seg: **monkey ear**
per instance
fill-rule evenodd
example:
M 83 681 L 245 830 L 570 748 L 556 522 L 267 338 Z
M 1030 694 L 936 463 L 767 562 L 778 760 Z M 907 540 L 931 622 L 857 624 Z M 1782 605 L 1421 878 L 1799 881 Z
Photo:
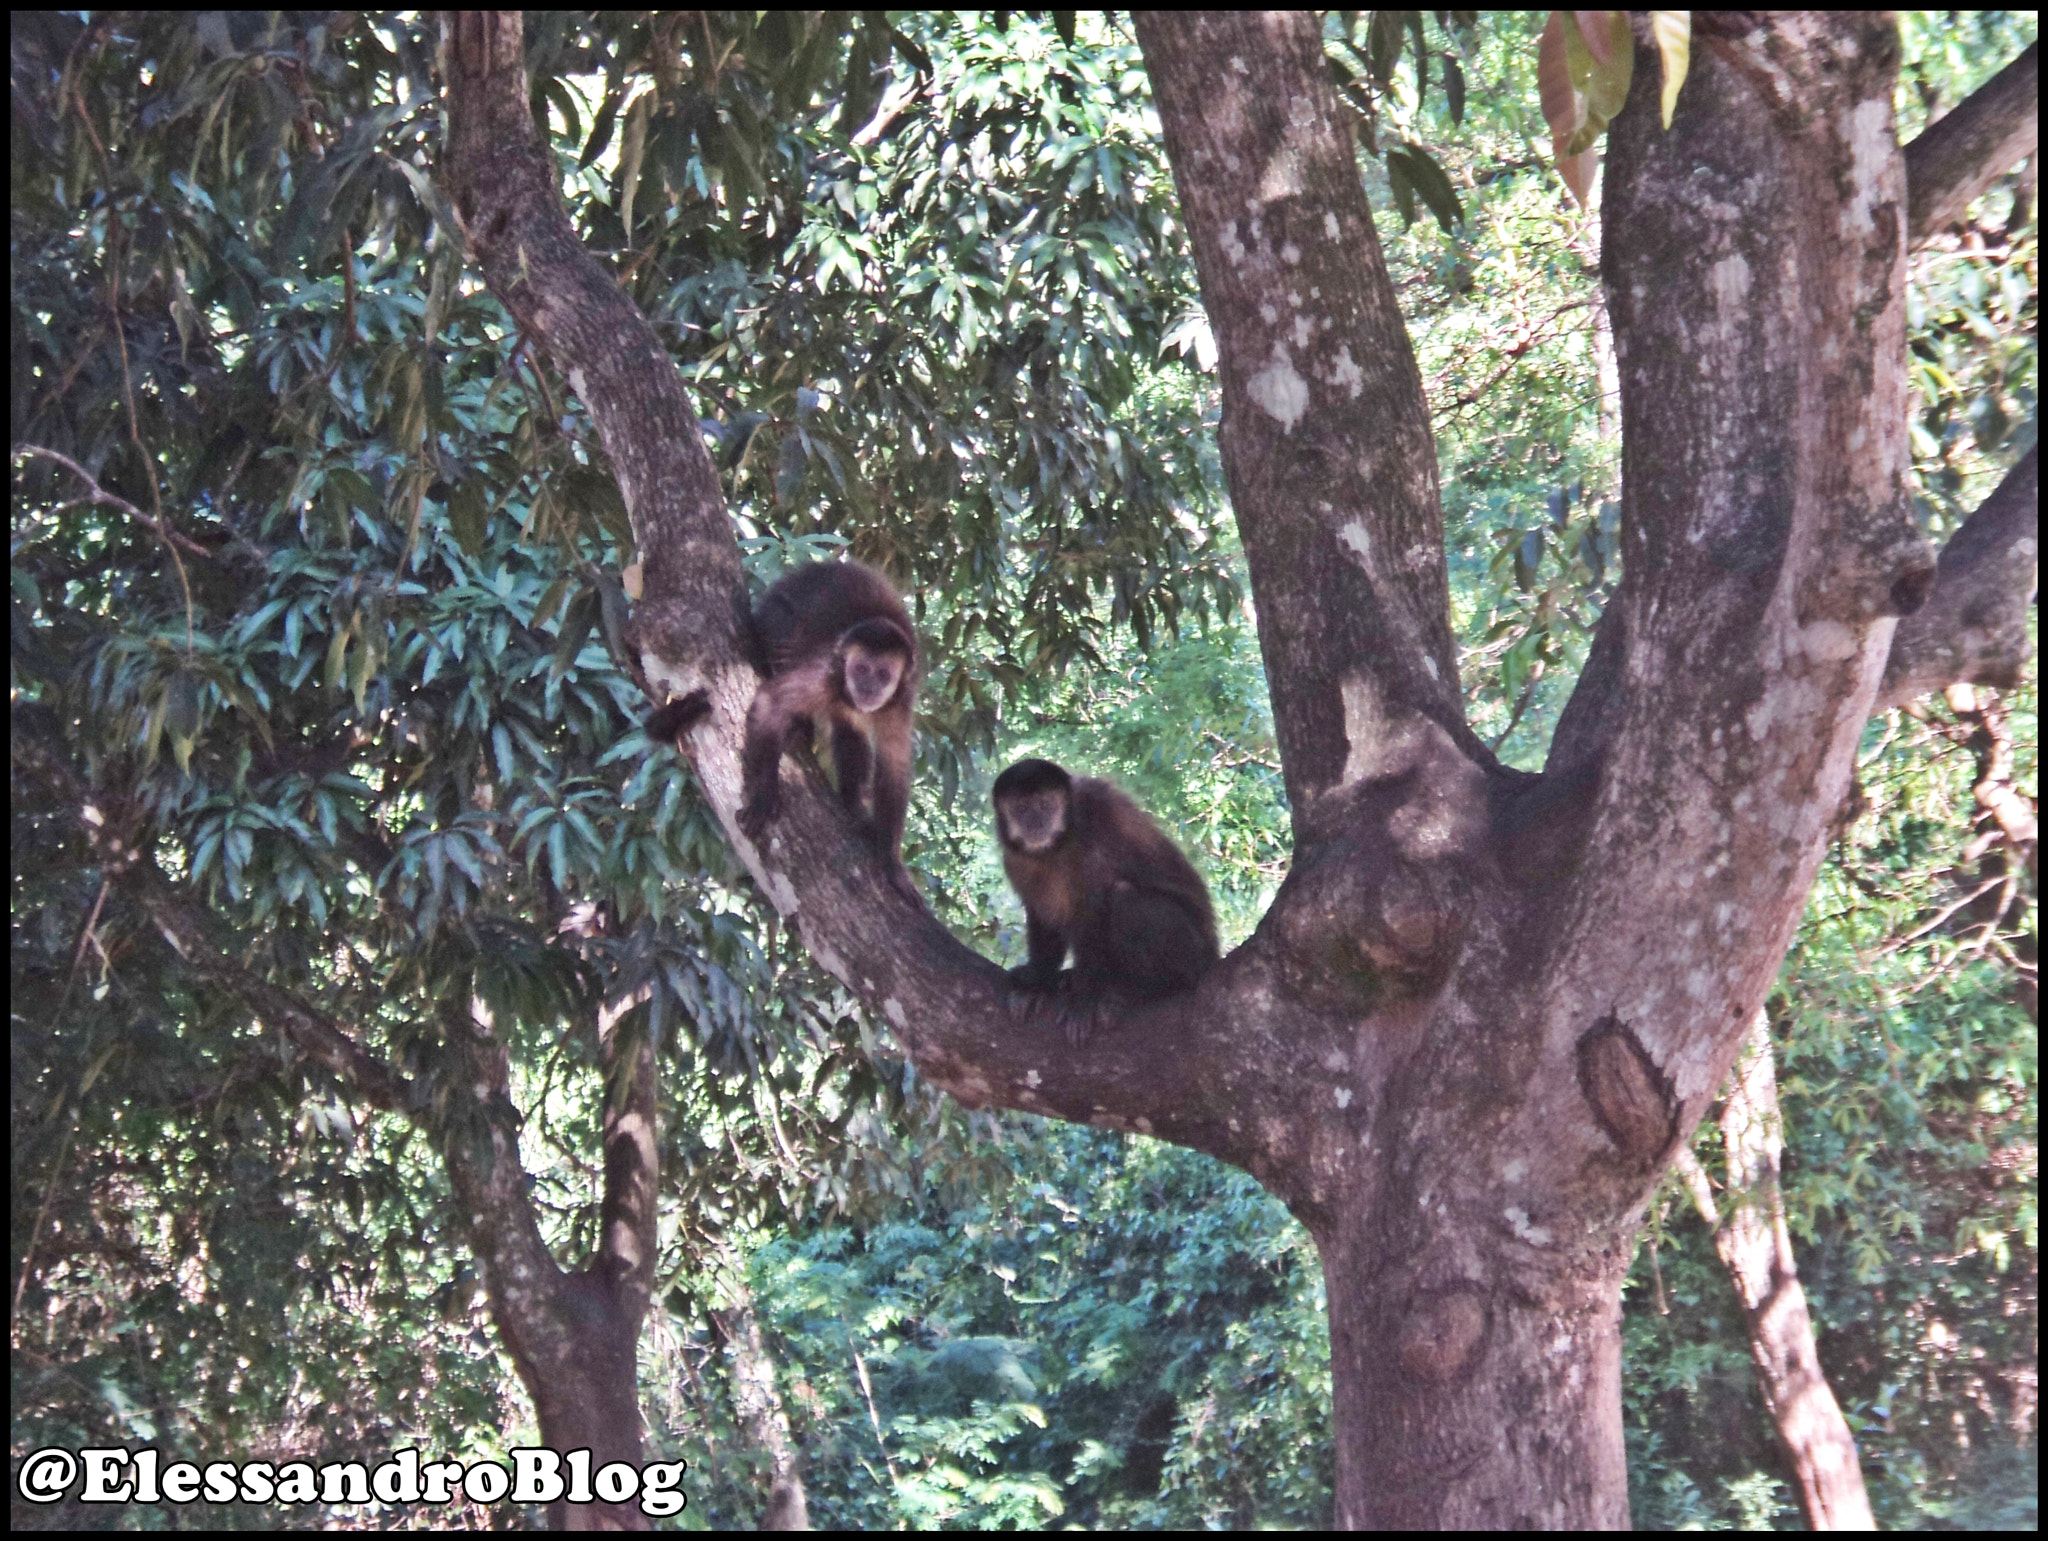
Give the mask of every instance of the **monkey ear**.
M 710 714 L 708 691 L 699 688 L 658 708 L 645 719 L 642 729 L 651 741 L 668 741 L 680 744 L 681 737 Z

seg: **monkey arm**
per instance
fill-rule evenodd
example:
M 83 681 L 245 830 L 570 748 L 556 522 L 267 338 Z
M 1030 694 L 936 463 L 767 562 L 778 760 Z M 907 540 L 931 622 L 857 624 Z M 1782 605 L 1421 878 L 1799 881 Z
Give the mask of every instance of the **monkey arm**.
M 900 858 L 900 844 L 908 805 L 908 710 L 901 713 L 905 741 L 901 755 L 895 753 L 890 715 L 879 714 L 872 720 L 881 753 L 878 757 L 858 719 L 835 715 L 832 736 L 834 764 L 842 804 L 851 815 L 869 826 L 878 853 L 888 866 L 892 886 L 921 907 L 923 902 Z M 872 818 L 867 813 L 863 802 L 872 782 Z
M 811 716 L 825 704 L 829 691 L 829 662 L 822 659 L 763 682 L 749 709 L 743 757 L 743 805 L 739 814 L 740 825 L 750 838 L 759 840 L 780 811 L 779 764 L 785 749 L 808 742 L 813 730 Z
M 910 782 L 912 755 L 911 712 L 907 701 L 889 706 L 874 716 L 875 760 L 873 774 L 873 812 L 878 842 L 893 859 L 899 851 L 910 798 Z
M 1067 951 L 1067 939 L 1063 931 L 1035 917 L 1027 909 L 1027 940 L 1028 962 L 1010 970 L 1010 979 L 1018 985 L 1034 989 L 1051 989 L 1059 984 L 1061 967 Z
M 892 882 L 909 897 L 922 904 L 901 862 L 901 843 L 909 805 L 912 762 L 912 716 L 908 690 L 872 718 L 874 729 L 874 755 L 872 771 L 873 829 L 878 850 L 891 867 Z M 858 788 L 850 795 L 848 807 L 857 807 Z
M 861 815 L 874 763 L 874 756 L 866 734 L 856 722 L 835 716 L 832 732 L 832 752 L 840 797 L 846 810 L 857 817 Z

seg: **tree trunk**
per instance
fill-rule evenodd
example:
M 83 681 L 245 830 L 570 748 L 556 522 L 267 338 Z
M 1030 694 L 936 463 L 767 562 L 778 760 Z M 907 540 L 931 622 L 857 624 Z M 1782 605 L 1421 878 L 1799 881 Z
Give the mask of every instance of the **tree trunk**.
M 1798 1277 L 1779 1184 L 1782 1130 L 1768 1022 L 1760 1011 L 1743 1054 L 1726 1087 L 1720 1124 L 1727 1164 L 1728 1204 L 1722 1215 L 1704 1173 L 1688 1157 L 1681 1166 L 1697 1207 L 1714 1232 L 1715 1246 L 1744 1304 L 1751 1350 L 1765 1402 L 1798 1480 L 1802 1507 L 1813 1530 L 1874 1530 L 1876 1526 L 1860 1471 L 1855 1442 L 1818 1360 L 1811 1319 Z
M 1161 13 L 1138 21 L 1223 369 L 1225 467 L 1245 537 L 1303 852 L 1260 941 L 1302 940 L 1370 977 L 1349 1018 L 1353 1052 L 1326 1062 L 1353 1128 L 1269 1179 L 1317 1234 L 1329 1280 L 1341 1525 L 1616 1526 L 1628 1521 L 1619 1419 L 1619 1279 L 1648 1187 L 1717 1088 L 1789 942 L 1899 614 L 1924 598 L 1933 565 L 1908 519 L 1904 494 L 1903 167 L 1888 125 L 1896 44 L 1884 20 L 1792 17 L 1698 49 L 1682 112 L 1667 134 L 1641 91 L 1614 125 L 1602 251 L 1619 358 L 1624 428 L 1624 583 L 1541 780 L 1527 785 L 1473 752 L 1429 686 L 1451 678 L 1434 628 L 1441 539 L 1426 415 L 1311 17 Z
M 599 1027 L 606 1094 L 603 1123 L 605 1173 L 598 1249 L 585 1269 L 571 1273 L 558 1268 L 540 1235 L 517 1154 L 516 1121 L 506 1087 L 507 1061 L 482 1002 L 471 1002 L 466 1024 L 447 1011 L 450 1044 L 469 1059 L 482 1108 L 479 1125 L 452 1125 L 443 1143 L 461 1208 L 469 1214 L 468 1238 L 480 1263 L 494 1323 L 532 1400 L 543 1446 L 560 1454 L 587 1449 L 593 1473 L 614 1461 L 640 1468 L 642 1448 L 637 1376 L 637 1344 L 651 1289 L 655 1235 L 655 1076 L 652 1049 L 644 1034 L 628 1037 L 618 1030 L 625 1004 L 600 1013 Z M 637 1503 L 573 1502 L 566 1497 L 548 1506 L 555 1529 L 646 1530 L 652 1525 Z
M 798 1451 L 776 1383 L 775 1364 L 763 1336 L 743 1274 L 733 1268 L 735 1304 L 711 1315 L 732 1366 L 732 1391 L 736 1414 L 751 1444 L 766 1458 L 769 1469 L 769 1486 L 758 1528 L 762 1530 L 809 1530 L 810 1525 Z

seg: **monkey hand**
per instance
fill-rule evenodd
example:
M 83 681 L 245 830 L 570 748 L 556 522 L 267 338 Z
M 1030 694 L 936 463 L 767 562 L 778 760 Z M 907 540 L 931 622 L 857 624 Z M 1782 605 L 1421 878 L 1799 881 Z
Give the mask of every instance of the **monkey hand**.
M 681 698 L 667 702 L 650 714 L 643 725 L 643 731 L 650 741 L 670 743 L 681 749 L 685 735 L 711 713 L 708 691 L 698 689 Z
M 737 821 L 742 832 L 757 845 L 762 844 L 769 825 L 779 816 L 779 793 L 772 787 L 748 799 L 739 810 Z
M 1027 1020 L 1036 1018 L 1052 999 L 1058 987 L 1056 975 L 1051 979 L 1043 979 L 1041 966 L 1026 964 L 1007 970 L 1002 995 L 1004 1007 L 1012 1017 Z

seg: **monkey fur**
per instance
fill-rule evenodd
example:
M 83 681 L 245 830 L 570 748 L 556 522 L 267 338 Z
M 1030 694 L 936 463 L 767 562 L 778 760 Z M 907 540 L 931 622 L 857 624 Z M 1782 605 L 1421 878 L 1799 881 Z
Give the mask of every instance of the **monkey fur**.
M 785 750 L 810 748 L 820 720 L 830 723 L 833 762 L 842 804 L 866 825 L 897 889 L 919 903 L 899 852 L 909 799 L 913 710 L 920 658 L 910 618 L 889 581 L 869 568 L 850 562 L 812 563 L 788 572 L 766 592 L 752 614 L 755 641 L 768 672 L 749 709 L 743 755 L 743 801 L 738 823 L 757 842 L 780 812 L 779 764 Z
M 1029 961 L 1010 972 L 1014 985 L 1031 992 L 1066 990 L 1070 1000 L 1063 1014 L 1069 1040 L 1078 1048 L 1099 1008 L 1191 990 L 1219 958 L 1213 908 L 1204 883 L 1191 862 L 1131 798 L 1106 781 L 1073 777 L 1056 763 L 1025 758 L 999 775 L 992 793 L 1007 877 L 1025 905 Z M 1064 974 L 1060 966 L 1071 948 L 1075 967 Z

